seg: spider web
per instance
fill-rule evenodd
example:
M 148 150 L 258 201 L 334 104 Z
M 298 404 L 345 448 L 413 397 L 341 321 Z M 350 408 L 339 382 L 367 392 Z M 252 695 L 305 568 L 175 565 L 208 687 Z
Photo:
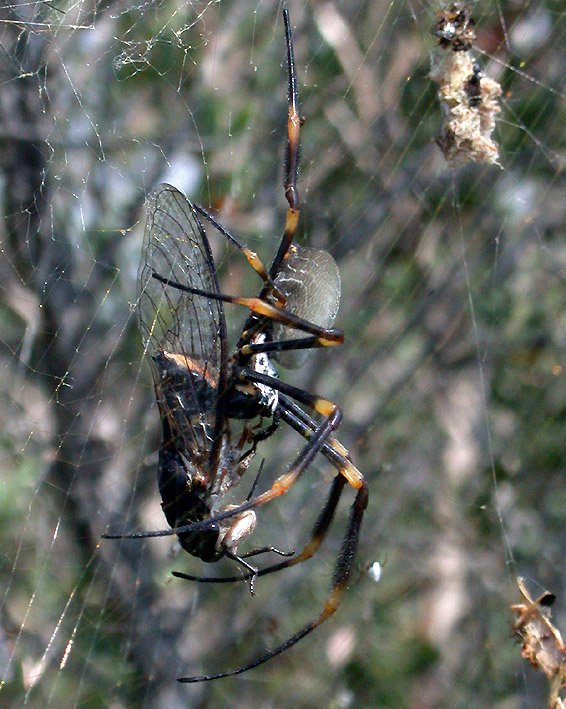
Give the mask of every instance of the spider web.
M 235 573 L 227 561 L 211 569 L 184 554 L 173 556 L 171 540 L 100 541 L 109 524 L 124 531 L 165 528 L 155 478 L 160 427 L 149 372 L 136 326 L 135 309 L 145 194 L 165 180 L 211 210 L 268 263 L 282 234 L 285 206 L 282 183 L 286 112 L 285 45 L 279 3 L 54 0 L 50 2 L 4 2 L 0 14 L 1 350 L 0 410 L 2 417 L 0 696 L 3 706 L 288 706 L 542 706 L 549 691 L 544 679 L 529 669 L 510 633 L 510 605 L 517 602 L 516 576 L 557 595 L 556 626 L 566 628 L 564 594 L 564 345 L 564 123 L 564 10 L 557 1 L 473 3 L 477 39 L 472 50 L 484 73 L 504 89 L 495 132 L 500 166 L 467 163 L 450 169 L 435 142 L 442 124 L 436 86 L 429 78 L 436 5 L 422 2 L 290 2 L 303 124 L 301 132 L 301 244 L 330 250 L 340 266 L 343 296 L 336 324 L 346 331 L 345 346 L 312 354 L 300 370 L 282 375 L 292 383 L 339 402 L 345 414 L 338 436 L 369 480 L 371 497 L 362 532 L 357 578 L 335 618 L 280 658 L 237 678 L 201 685 L 178 685 L 176 677 L 228 669 L 275 646 L 318 613 L 328 590 L 352 495 L 347 492 L 332 531 L 316 558 L 291 570 L 260 579 L 253 599 L 246 585 L 202 586 L 170 577 L 171 569 L 206 575 Z M 261 509 L 253 544 L 300 549 L 308 537 L 333 473 L 318 460 L 287 496 Z M 216 241 L 223 290 L 233 294 L 257 294 L 260 285 L 245 260 Z M 282 428 L 258 451 L 265 464 L 259 488 L 265 489 L 301 447 L 297 435 Z M 383 568 L 377 585 L 364 570 L 377 559 Z M 232 324 L 230 346 L 243 314 L 226 309 Z M 244 500 L 254 475 L 237 495 Z

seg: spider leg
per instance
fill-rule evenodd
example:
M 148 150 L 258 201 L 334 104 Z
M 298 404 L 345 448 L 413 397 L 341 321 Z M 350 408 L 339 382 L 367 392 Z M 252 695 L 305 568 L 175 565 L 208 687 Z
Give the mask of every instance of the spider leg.
M 236 376 L 240 381 L 247 382 L 253 382 L 265 385 L 285 394 L 302 403 L 324 416 L 329 417 L 339 410 L 338 405 L 326 399 L 317 396 L 299 388 L 282 381 L 275 377 L 268 375 L 246 368 L 242 368 L 237 372 Z
M 327 533 L 334 516 L 341 494 L 346 483 L 346 479 L 341 475 L 336 475 L 333 482 L 327 501 L 314 526 L 309 540 L 300 553 L 285 561 L 258 570 L 257 576 L 264 576 L 298 564 L 311 558 L 321 545 Z M 246 579 L 249 575 L 216 577 L 202 577 L 173 571 L 172 575 L 186 580 L 204 583 L 227 583 L 238 582 Z
M 253 314 L 260 315 L 276 321 L 281 322 L 285 325 L 316 335 L 320 342 L 317 346 L 331 346 L 337 344 L 341 344 L 344 340 L 343 332 L 337 328 L 324 328 L 305 320 L 285 309 L 271 304 L 260 297 L 240 297 L 194 288 L 164 277 L 154 271 L 151 276 L 163 284 L 179 290 L 211 299 L 243 306 L 248 308 Z
M 285 304 L 286 299 L 279 291 L 257 253 L 249 248 L 235 237 L 211 214 L 204 208 L 197 204 L 192 204 L 193 209 L 206 220 L 235 247 L 242 252 L 254 270 L 264 282 L 265 286 L 269 287 L 272 292 L 280 303 Z
M 312 557 L 323 541 L 331 523 L 343 488 L 346 482 L 346 477 L 340 473 L 335 478 L 327 501 L 313 529 L 310 540 L 300 553 L 291 559 L 259 570 L 257 576 L 263 576 L 296 565 Z M 305 438 L 309 440 L 317 426 L 315 421 L 308 416 L 299 406 L 285 395 L 280 394 L 278 411 L 281 417 L 285 421 Z M 349 460 L 347 451 L 340 442 L 330 436 L 322 447 L 320 451 L 338 471 L 352 464 Z M 181 572 L 172 571 L 173 576 L 201 583 L 227 583 L 238 582 L 247 578 L 246 574 L 238 576 L 209 577 L 192 575 Z
M 209 582 L 220 581 L 244 581 L 249 580 L 250 590 L 251 595 L 255 595 L 255 580 L 258 576 L 265 575 L 266 570 L 260 570 L 246 562 L 245 559 L 265 553 L 273 553 L 285 557 L 292 557 L 295 551 L 286 552 L 272 546 L 267 546 L 258 548 L 241 555 L 237 555 L 230 551 L 229 549 L 225 550 L 225 556 L 240 564 L 248 570 L 239 576 L 229 577 L 218 579 L 211 578 Z M 172 575 L 186 580 L 197 581 L 207 581 L 207 578 L 188 575 L 181 572 L 172 571 Z M 284 563 L 281 568 L 285 568 L 288 564 Z
M 197 683 L 237 675 L 259 666 L 276 656 L 284 652 L 318 627 L 334 614 L 339 606 L 348 584 L 352 569 L 359 538 L 359 534 L 363 517 L 368 501 L 368 488 L 363 480 L 351 508 L 350 518 L 340 554 L 337 560 L 331 590 L 318 617 L 308 623 L 300 630 L 278 646 L 246 664 L 235 669 L 208 675 L 178 678 L 178 681 L 184 683 Z
M 325 441 L 338 426 L 342 416 L 340 408 L 331 402 L 309 395 L 316 401 L 318 411 L 327 417 L 317 428 L 286 472 L 279 476 L 268 490 L 257 497 L 206 519 L 166 530 L 160 530 L 122 534 L 104 533 L 102 538 L 115 539 L 134 539 L 170 536 L 200 530 L 208 529 L 218 522 L 240 514 L 246 511 L 262 505 L 285 494 L 300 477 L 321 449 Z M 348 465 L 343 468 L 340 472 L 354 488 L 358 489 L 365 485 L 362 474 L 347 460 Z
M 262 441 L 267 439 L 272 435 L 273 435 L 280 425 L 280 417 L 279 413 L 276 409 L 273 415 L 271 424 L 257 432 L 252 434 L 252 444 L 249 450 L 242 454 L 241 459 L 243 460 L 249 455 L 255 454 L 258 444 Z M 250 499 L 256 486 L 259 475 L 259 471 L 251 491 L 246 499 Z
M 265 461 L 265 459 L 263 459 L 260 465 L 257 473 L 251 487 L 249 492 L 245 500 L 248 501 L 252 498 L 260 478 L 262 474 Z
M 276 384 L 283 392 L 291 392 L 305 402 L 314 401 L 314 409 L 326 416 L 325 420 L 308 436 L 307 443 L 287 471 L 276 479 L 271 488 L 257 497 L 207 519 L 170 529 L 122 534 L 104 533 L 101 537 L 109 539 L 133 539 L 172 536 L 187 532 L 207 529 L 219 522 L 261 505 L 285 494 L 300 477 L 320 450 L 324 450 L 324 444 L 330 439 L 334 444 L 329 445 L 327 458 L 341 461 L 340 473 L 352 487 L 358 490 L 365 486 L 362 474 L 347 458 L 329 451 L 338 448 L 345 450 L 338 442 L 331 438 L 331 434 L 338 426 L 342 416 L 340 408 L 331 402 L 314 396 L 269 377 L 252 372 L 257 381 L 263 381 L 272 387 Z
M 335 403 L 283 382 L 276 378 L 244 368 L 239 372 L 238 377 L 244 381 L 249 381 L 264 384 L 308 406 L 318 413 L 325 417 L 321 424 L 315 427 L 311 434 L 306 435 L 307 443 L 302 454 L 308 459 L 307 466 L 319 451 L 324 449 L 324 445 L 331 434 L 338 426 L 342 417 L 340 407 Z M 362 475 L 346 456 L 342 456 L 341 464 L 338 468 L 340 472 L 353 487 L 357 489 L 361 486 Z M 338 442 L 333 439 L 334 447 L 346 450 Z M 280 481 L 287 476 L 281 476 Z
M 242 346 L 239 351 L 243 356 L 254 355 L 260 353 L 268 353 L 295 350 L 304 349 L 311 349 L 329 346 L 329 343 L 316 336 L 287 340 L 269 341 L 261 343 L 255 343 Z M 332 341 L 332 345 L 341 343 Z
M 318 425 L 298 408 L 309 423 L 301 426 L 299 432 L 310 442 L 333 416 L 337 416 L 332 429 L 338 428 L 342 415 L 340 408 L 335 403 L 288 384 L 276 378 L 244 368 L 237 374 L 241 380 L 254 382 L 266 385 L 306 405 L 318 413 L 326 417 L 322 424 Z M 327 451 L 329 459 L 354 488 L 360 486 L 356 483 L 361 479 L 361 474 L 349 459 L 346 449 L 335 439 L 331 438 L 332 443 L 328 444 L 329 433 L 317 447 L 317 450 Z M 328 445 L 337 452 L 336 456 L 331 455 L 328 451 Z M 307 430 L 312 424 L 312 432 Z
M 288 79 L 288 109 L 287 132 L 288 137 L 285 164 L 285 195 L 289 205 L 287 210 L 283 237 L 269 271 L 271 277 L 275 278 L 296 234 L 299 215 L 299 197 L 297 183 L 300 146 L 300 132 L 301 120 L 298 110 L 298 104 L 297 81 L 291 30 L 288 12 L 285 8 L 283 12 L 287 51 Z
M 306 439 L 310 439 L 317 426 L 316 422 L 291 399 L 280 392 L 279 397 L 279 404 L 278 411 L 282 419 L 287 423 Z M 348 450 L 334 437 L 330 436 L 322 447 L 321 452 L 334 467 L 339 471 L 351 464 L 351 462 Z
M 256 433 L 253 433 L 253 438 L 252 450 L 254 453 L 257 447 L 258 443 L 269 438 L 278 428 L 280 423 L 279 418 L 276 411 L 273 416 L 273 420 L 271 424 L 265 428 Z

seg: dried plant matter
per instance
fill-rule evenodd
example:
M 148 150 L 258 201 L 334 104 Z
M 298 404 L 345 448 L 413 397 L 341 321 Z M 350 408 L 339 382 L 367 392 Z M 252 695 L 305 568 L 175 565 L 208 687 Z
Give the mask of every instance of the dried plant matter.
M 545 592 L 534 601 L 530 595 L 521 577 L 516 580 L 520 591 L 526 602 L 512 605 L 511 610 L 518 615 L 512 626 L 514 632 L 521 640 L 523 657 L 530 662 L 534 668 L 543 672 L 549 680 L 550 690 L 548 705 L 549 709 L 564 709 L 566 702 L 559 696 L 561 689 L 566 688 L 566 649 L 560 633 L 551 621 L 551 612 L 550 608 L 556 598 L 553 593 Z
M 446 31 L 439 35 L 439 23 L 445 20 L 446 12 L 438 14 L 436 28 L 434 33 L 438 38 L 439 45 L 431 56 L 431 79 L 439 84 L 438 95 L 443 114 L 442 134 L 437 141 L 449 165 L 455 167 L 470 160 L 481 163 L 498 164 L 499 153 L 497 144 L 491 136 L 495 126 L 495 117 L 500 111 L 498 99 L 502 92 L 501 87 L 495 80 L 483 75 L 471 52 L 471 41 L 461 42 L 449 41 L 445 39 Z M 465 27 L 474 28 L 470 17 Z M 460 37 L 461 33 L 453 36 Z M 469 32 L 466 37 L 470 40 Z

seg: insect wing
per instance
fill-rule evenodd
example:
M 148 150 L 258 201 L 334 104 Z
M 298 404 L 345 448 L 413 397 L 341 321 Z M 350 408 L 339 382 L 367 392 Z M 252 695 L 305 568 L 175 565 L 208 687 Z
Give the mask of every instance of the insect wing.
M 341 282 L 339 270 L 332 256 L 327 251 L 294 245 L 274 280 L 277 287 L 287 298 L 287 309 L 302 318 L 327 329 L 332 326 L 338 311 L 341 293 Z M 295 369 L 301 366 L 308 355 L 306 349 L 274 353 L 274 358 L 283 366 L 290 369 Z M 298 339 L 305 336 L 300 330 L 277 324 L 272 332 L 274 341 Z
M 185 292 L 152 277 L 154 273 L 180 284 L 218 293 L 218 281 L 209 242 L 192 204 L 174 187 L 163 184 L 146 201 L 147 216 L 139 277 L 139 326 L 146 351 L 150 358 L 157 400 L 163 425 L 164 445 L 171 444 L 193 464 L 209 484 L 215 475 L 219 455 L 222 423 L 218 414 L 218 395 L 225 389 L 227 364 L 225 317 L 221 302 Z

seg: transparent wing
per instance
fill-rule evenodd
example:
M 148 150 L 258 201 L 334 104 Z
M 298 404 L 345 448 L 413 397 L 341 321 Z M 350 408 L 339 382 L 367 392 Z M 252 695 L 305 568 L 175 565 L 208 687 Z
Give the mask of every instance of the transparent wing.
M 192 204 L 173 186 L 162 184 L 146 201 L 146 223 L 139 276 L 139 325 L 143 341 L 152 365 L 154 384 L 164 432 L 164 444 L 172 443 L 210 483 L 216 471 L 221 437 L 219 433 L 222 424 L 218 415 L 218 393 L 225 389 L 227 360 L 225 319 L 221 302 L 190 294 L 156 280 L 151 274 L 156 273 L 172 281 L 211 292 L 218 292 L 217 276 L 208 240 Z
M 275 283 L 287 299 L 287 309 L 305 320 L 327 329 L 332 326 L 339 308 L 341 292 L 341 282 L 339 270 L 332 256 L 327 251 L 293 245 L 293 249 L 283 263 L 281 268 L 275 279 Z M 284 367 L 291 369 L 301 367 L 310 350 L 296 350 L 274 353 L 274 357 Z M 273 339 L 277 341 L 305 338 L 305 332 L 277 324 L 273 331 Z

